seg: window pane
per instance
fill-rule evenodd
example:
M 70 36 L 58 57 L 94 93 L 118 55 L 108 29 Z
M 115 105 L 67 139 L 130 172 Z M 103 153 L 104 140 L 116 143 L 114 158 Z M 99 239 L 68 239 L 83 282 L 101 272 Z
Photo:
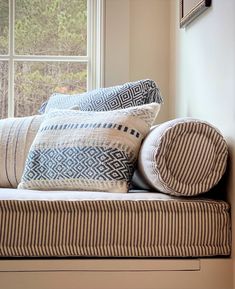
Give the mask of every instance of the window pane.
M 8 0 L 0 0 L 0 54 L 5 55 L 3 54 L 8 54 L 8 41 L 9 23 L 9 11 Z
M 8 104 L 7 106 L 8 100 L 8 62 L 6 61 L 0 61 L 0 118 L 6 118 L 7 116 Z
M 15 48 L 16 54 L 23 55 L 86 55 L 87 47 L 87 0 L 49 0 L 45 1 L 39 0 L 16 0 L 15 19 Z
M 53 92 L 70 93 L 80 93 L 86 91 L 87 81 L 87 64 L 74 62 L 15 62 L 15 116 L 23 116 L 37 114 L 40 107 L 43 102 L 48 99 Z

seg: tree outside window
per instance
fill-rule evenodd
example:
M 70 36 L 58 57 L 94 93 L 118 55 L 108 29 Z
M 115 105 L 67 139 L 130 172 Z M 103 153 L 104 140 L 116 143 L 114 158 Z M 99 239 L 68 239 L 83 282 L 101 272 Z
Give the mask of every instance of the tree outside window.
M 0 118 L 4 118 L 8 116 L 23 116 L 36 114 L 40 106 L 52 93 L 57 92 L 70 94 L 73 93 L 81 93 L 86 91 L 90 81 L 88 68 L 92 66 L 88 40 L 92 31 L 89 27 L 89 6 L 97 1 L 81 0 L 0 0 L 0 48 Z

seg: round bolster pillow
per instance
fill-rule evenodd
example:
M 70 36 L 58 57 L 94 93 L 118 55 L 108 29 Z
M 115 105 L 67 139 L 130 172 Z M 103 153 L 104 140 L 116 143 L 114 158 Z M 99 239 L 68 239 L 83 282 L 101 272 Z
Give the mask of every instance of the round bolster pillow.
M 218 183 L 225 171 L 226 167 L 228 152 L 228 147 L 221 133 L 213 126 L 205 121 L 189 118 L 181 118 L 166 122 L 152 129 L 145 139 L 142 145 L 139 156 L 138 165 L 138 169 L 144 179 L 150 187 L 167 194 L 181 196 L 194 196 L 206 192 Z

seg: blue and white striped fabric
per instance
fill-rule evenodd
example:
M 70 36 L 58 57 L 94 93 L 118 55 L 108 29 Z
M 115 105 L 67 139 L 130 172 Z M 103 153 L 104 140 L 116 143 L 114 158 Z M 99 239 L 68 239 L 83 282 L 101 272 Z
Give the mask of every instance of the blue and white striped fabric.
M 94 90 L 92 91 L 81 94 L 72 94 L 74 95 L 56 93 L 51 96 L 47 102 L 43 103 L 39 111 L 41 113 L 48 113 L 52 109 L 66 109 L 70 108 L 74 106 L 78 106 L 80 110 L 85 111 L 106 111 L 119 109 L 141 105 L 156 102 L 157 103 L 162 103 L 162 98 L 161 93 L 158 87 L 154 81 L 149 79 L 140 80 L 139 81 L 126 83 L 122 85 Z

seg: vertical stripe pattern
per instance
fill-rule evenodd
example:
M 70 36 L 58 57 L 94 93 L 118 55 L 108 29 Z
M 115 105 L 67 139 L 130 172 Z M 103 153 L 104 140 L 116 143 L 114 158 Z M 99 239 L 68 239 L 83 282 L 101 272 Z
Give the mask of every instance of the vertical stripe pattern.
M 86 256 L 109 257 L 179 257 L 229 255 L 231 250 L 229 208 L 227 203 L 220 201 L 211 201 L 199 200 L 189 201 L 185 200 L 125 201 L 116 200 L 84 201 L 29 201 L 1 200 L 0 205 L 0 256 L 38 256 L 42 257 L 49 256 Z
M 0 187 L 9 187 L 16 188 L 20 182 L 23 172 L 26 158 L 30 147 L 41 123 L 43 116 L 29 116 L 31 117 L 15 118 L 11 118 L 0 120 L 0 183 Z
M 226 168 L 228 151 L 227 145 L 223 137 L 217 129 L 206 122 L 189 118 L 177 119 L 162 124 L 151 131 L 147 136 L 141 148 L 139 156 L 139 170 L 144 178 L 150 186 L 162 192 L 173 195 L 194 196 L 209 190 L 218 183 L 224 173 Z

